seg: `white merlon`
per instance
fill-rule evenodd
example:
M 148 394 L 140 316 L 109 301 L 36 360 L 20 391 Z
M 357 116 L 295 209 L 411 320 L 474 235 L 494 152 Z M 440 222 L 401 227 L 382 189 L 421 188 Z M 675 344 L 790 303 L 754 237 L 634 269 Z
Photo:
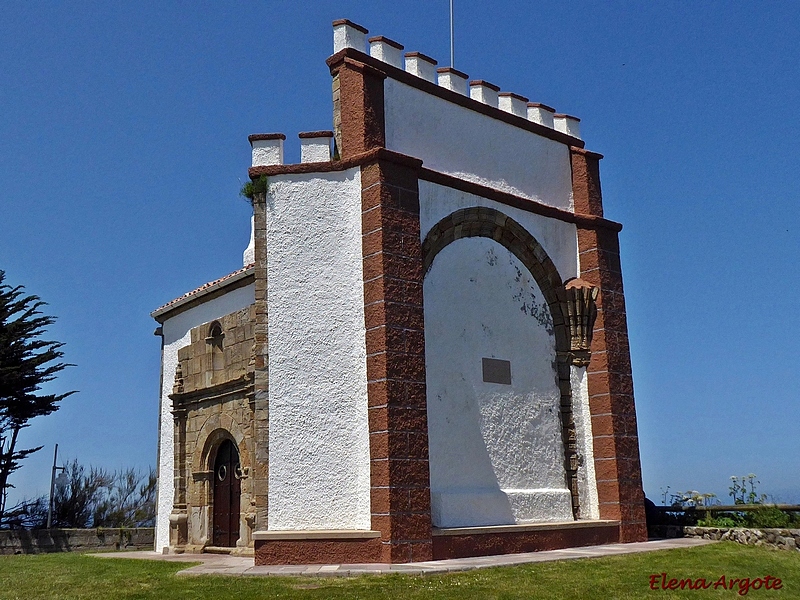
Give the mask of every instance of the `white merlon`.
M 333 20 L 334 42 L 334 54 L 346 48 L 353 48 L 362 52 L 365 52 L 367 29 L 346 19 Z
M 301 163 L 310 163 L 329 162 L 331 159 L 330 142 L 333 137 L 333 131 L 318 131 L 314 132 L 299 133 L 301 148 Z
M 527 119 L 532 122 L 552 128 L 554 127 L 554 117 L 555 109 L 540 103 L 529 103 L 527 105 Z
M 579 127 L 580 120 L 579 118 L 564 114 L 554 114 L 554 127 L 556 131 L 559 131 L 576 138 L 580 139 L 580 125 Z
M 468 95 L 468 75 L 451 67 L 445 67 L 437 69 L 438 79 L 438 85 L 442 87 L 466 96 Z
M 474 80 L 469 82 L 470 88 L 470 97 L 478 101 L 496 108 L 498 107 L 498 93 L 501 88 L 483 80 Z
M 404 69 L 403 62 L 403 56 L 402 51 L 404 47 L 398 43 L 383 36 L 369 37 L 369 50 L 370 56 L 400 69 Z
M 275 165 L 282 165 L 284 160 L 283 145 L 285 139 L 285 135 L 281 133 L 273 133 L 269 134 L 252 134 L 248 138 L 252 148 L 252 167 Z
M 509 92 L 502 92 L 498 94 L 498 107 L 504 111 L 527 119 L 527 106 L 528 98 Z
M 433 83 L 436 83 L 436 69 L 437 61 L 419 52 L 410 52 L 405 54 L 405 71 Z
M 254 264 L 255 260 L 255 246 L 254 239 L 255 235 L 254 226 L 254 216 L 251 216 L 251 234 L 249 244 L 243 253 L 243 266 Z

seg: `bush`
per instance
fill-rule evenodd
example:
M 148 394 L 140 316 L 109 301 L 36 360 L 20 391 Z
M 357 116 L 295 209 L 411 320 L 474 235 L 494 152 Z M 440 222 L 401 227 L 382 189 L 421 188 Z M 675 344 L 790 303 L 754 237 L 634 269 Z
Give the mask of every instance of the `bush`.
M 266 175 L 261 175 L 257 180 L 245 182 L 240 191 L 240 195 L 248 199 L 252 202 L 256 194 L 266 192 L 268 185 L 268 179 Z
M 734 515 L 727 515 L 725 516 L 712 517 L 707 519 L 700 519 L 697 524 L 698 526 L 703 527 L 733 528 L 742 526 L 741 519 Z
M 58 479 L 53 498 L 52 526 L 63 528 L 128 527 L 149 527 L 154 525 L 155 517 L 156 474 L 152 468 L 146 473 L 141 473 L 132 468 L 116 472 L 90 466 L 88 469 L 75 460 L 67 462 L 63 475 Z M 27 500 L 11 510 L 5 526 L 12 528 L 46 528 L 48 509 L 48 496 L 43 496 L 34 500 Z
M 788 514 L 775 507 L 764 507 L 747 514 L 744 519 L 746 526 L 760 528 L 788 528 L 792 520 Z

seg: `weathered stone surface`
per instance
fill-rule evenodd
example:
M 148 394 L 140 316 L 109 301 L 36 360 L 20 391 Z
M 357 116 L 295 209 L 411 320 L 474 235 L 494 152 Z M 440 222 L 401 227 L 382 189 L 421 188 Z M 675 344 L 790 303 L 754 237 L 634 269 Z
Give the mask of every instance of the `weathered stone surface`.
M 179 370 L 184 374 L 181 392 L 171 394 L 176 421 L 176 501 L 183 504 L 172 512 L 186 515 L 183 521 L 171 519 L 170 551 L 179 552 L 201 551 L 204 547 L 213 544 L 213 512 L 211 504 L 213 496 L 213 472 L 217 449 L 224 440 L 231 440 L 238 450 L 241 469 L 240 532 L 236 553 L 252 553 L 253 544 L 252 533 L 265 519 L 259 510 L 259 498 L 266 496 L 266 471 L 260 468 L 255 448 L 258 441 L 253 434 L 266 426 L 266 418 L 256 408 L 257 402 L 254 391 L 255 368 L 254 357 L 256 305 L 252 306 L 191 329 L 191 344 L 179 350 Z M 267 444 L 262 442 L 262 453 L 266 452 Z M 186 532 L 178 531 L 182 523 Z
M 800 551 L 800 529 L 759 529 L 737 528 L 692 527 L 688 526 L 683 528 L 683 537 L 693 537 L 713 540 L 732 541 L 745 545 L 760 546 L 767 546 L 784 550 Z M 676 531 L 680 529 L 676 527 L 674 531 L 666 531 L 666 537 L 677 537 L 681 535 Z
M 0 532 L 0 555 L 29 554 L 56 552 L 79 552 L 105 550 L 130 550 L 134 549 L 151 550 L 154 543 L 154 528 L 98 528 L 94 529 L 6 530 Z

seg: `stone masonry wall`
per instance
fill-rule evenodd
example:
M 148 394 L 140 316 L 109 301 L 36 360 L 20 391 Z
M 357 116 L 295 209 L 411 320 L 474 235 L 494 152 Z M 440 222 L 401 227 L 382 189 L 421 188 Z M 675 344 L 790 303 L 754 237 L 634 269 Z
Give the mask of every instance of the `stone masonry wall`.
M 29 554 L 56 552 L 74 552 L 120 550 L 152 550 L 154 542 L 154 528 L 99 528 L 95 529 L 68 529 L 14 530 L 0 531 L 0 555 Z
M 245 375 L 252 357 L 256 308 L 252 305 L 247 308 L 227 315 L 216 321 L 220 324 L 222 335 L 218 342 L 210 337 L 210 324 L 205 324 L 191 329 L 191 344 L 180 349 L 178 354 L 183 380 L 183 394 L 234 380 Z
M 689 537 L 725 541 L 733 541 L 743 545 L 758 546 L 769 546 L 784 550 L 800 551 L 800 529 L 760 529 L 703 527 L 684 526 L 683 531 L 683 537 Z
M 254 432 L 255 422 L 253 405 L 255 304 L 214 321 L 191 329 L 191 343 L 178 351 L 179 369 L 172 399 L 176 417 L 176 501 L 172 521 L 182 523 L 174 533 L 170 545 L 174 551 L 198 552 L 212 544 L 213 510 L 213 464 L 218 446 L 228 438 L 238 449 L 242 473 L 240 505 L 240 536 L 237 544 L 238 552 L 252 553 L 252 532 L 255 522 L 255 507 Z

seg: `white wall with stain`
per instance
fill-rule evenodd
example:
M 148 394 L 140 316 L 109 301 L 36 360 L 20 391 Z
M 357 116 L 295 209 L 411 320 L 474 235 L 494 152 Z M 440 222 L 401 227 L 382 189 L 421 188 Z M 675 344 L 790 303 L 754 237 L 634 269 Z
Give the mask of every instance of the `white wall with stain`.
M 570 157 L 568 146 L 446 100 L 390 78 L 384 82 L 384 100 L 386 148 L 422 159 L 427 168 L 569 211 L 573 209 Z
M 506 476 L 514 463 L 499 457 L 505 453 L 512 456 L 514 443 L 521 457 L 542 440 L 555 436 L 554 448 L 563 453 L 558 419 L 549 421 L 541 411 L 558 408 L 554 339 L 534 316 L 549 312 L 540 291 L 527 269 L 504 247 L 483 237 L 456 240 L 437 255 L 424 283 L 426 350 L 432 490 L 435 523 L 442 526 L 470 523 L 509 523 L 521 520 L 572 519 L 563 471 L 563 454 L 545 454 L 543 461 L 551 466 L 534 474 L 524 469 L 517 471 L 527 479 L 522 482 Z M 564 281 L 580 275 L 576 226 L 431 182 L 419 181 L 421 238 L 440 220 L 459 209 L 480 206 L 496 209 L 517 221 L 542 245 Z M 578 474 L 581 518 L 599 518 L 594 468 L 592 431 L 584 369 L 572 369 L 573 412 L 581 460 Z M 483 383 L 480 370 L 482 357 L 512 360 L 512 386 Z M 493 261 L 502 256 L 507 263 L 504 274 Z M 497 440 L 488 444 L 482 439 L 490 430 Z M 529 281 L 530 287 L 516 287 L 518 278 Z M 546 485 L 536 478 L 549 471 Z M 465 432 L 473 432 L 472 442 L 465 443 Z M 486 320 L 500 319 L 497 326 L 491 328 Z M 460 473 L 458 482 L 448 472 L 452 466 L 454 474 Z M 483 334 L 484 324 L 494 335 Z M 466 464 L 473 473 L 463 472 Z M 526 432 L 539 432 L 526 438 Z M 537 490 L 528 494 L 520 489 Z M 520 358 L 510 359 L 515 352 Z
M 538 285 L 522 263 L 508 250 L 489 238 L 464 238 L 447 245 L 436 257 L 424 283 L 426 357 L 432 512 L 434 526 L 447 527 L 507 524 L 528 521 L 563 521 L 572 519 L 570 493 L 566 486 L 560 419 L 558 411 L 560 396 L 555 368 L 555 341 L 551 316 Z M 483 356 L 511 361 L 512 385 L 484 383 L 481 366 Z
M 587 371 L 586 367 L 571 366 L 572 405 L 576 434 L 578 443 L 579 463 L 578 476 L 580 515 L 581 519 L 599 519 L 599 503 L 593 452 L 593 444 L 591 414 L 588 401 L 588 390 Z
M 370 529 L 370 476 L 362 254 L 360 169 L 356 168 L 341 172 L 271 176 L 267 196 L 267 272 L 269 399 L 269 503 L 268 524 L 269 530 Z

